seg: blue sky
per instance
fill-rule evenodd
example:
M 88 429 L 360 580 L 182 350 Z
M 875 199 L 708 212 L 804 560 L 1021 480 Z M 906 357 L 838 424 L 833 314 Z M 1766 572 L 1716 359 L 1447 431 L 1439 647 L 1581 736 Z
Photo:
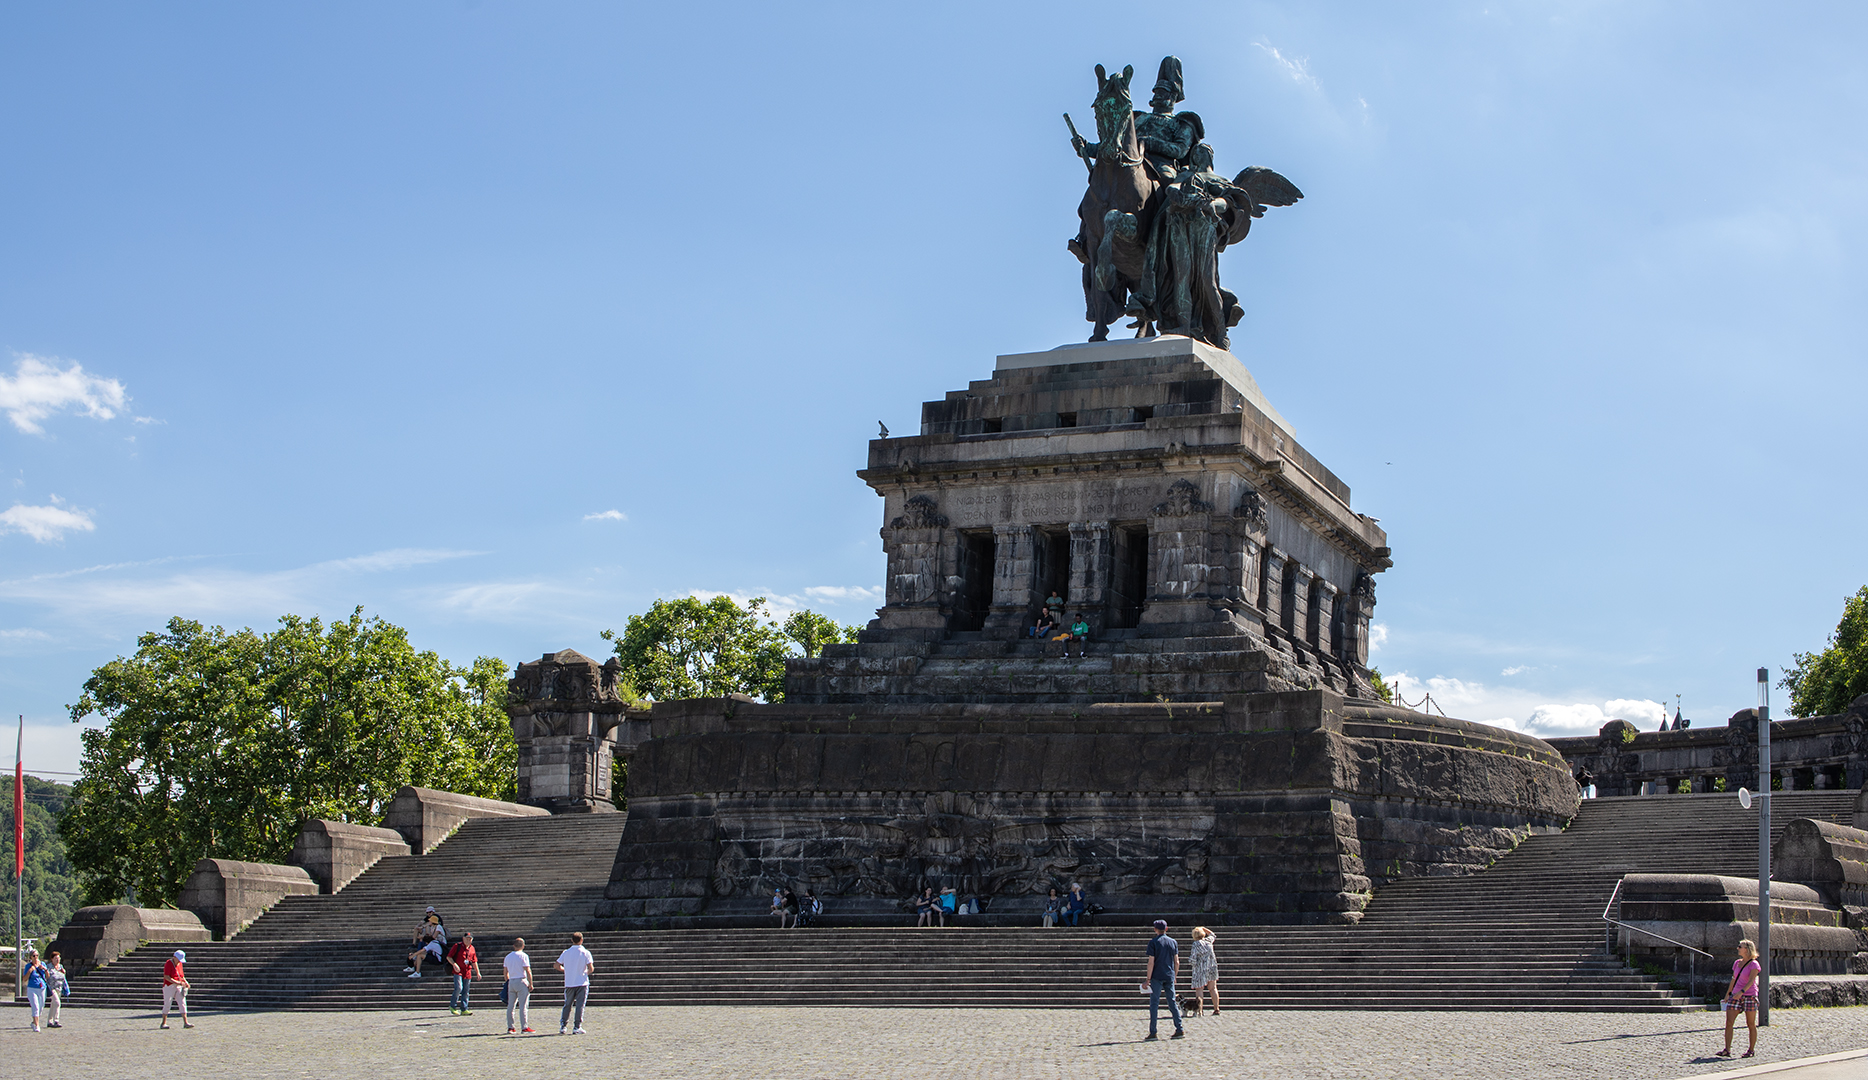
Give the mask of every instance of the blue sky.
M 860 623 L 880 600 L 879 502 L 854 476 L 878 419 L 911 432 L 920 403 L 989 373 L 994 356 L 1083 339 L 1077 265 L 1065 249 L 1082 183 L 1059 113 L 1088 120 L 1094 64 L 1134 65 L 1145 87 L 1162 55 L 1178 54 L 1222 171 L 1265 164 L 1292 178 L 1308 198 L 1269 215 L 1221 266 L 1247 310 L 1233 347 L 1304 442 L 1388 529 L 1397 565 L 1380 580 L 1378 664 L 1457 715 L 1553 734 L 1591 733 L 1610 714 L 1650 724 L 1678 693 L 1702 725 L 1753 703 L 1753 670 L 1821 646 L 1847 595 L 1866 582 L 1861 432 L 1868 33 L 1859 6 L 1599 3 L 1291 4 L 995 4 L 786 6 L 455 3 L 14 4 L 0 14 L 0 712 L 27 716 L 29 766 L 74 770 L 78 743 L 64 712 L 88 673 L 174 614 L 235 627 L 365 606 L 453 660 L 584 649 L 657 597 L 700 591 L 770 595 Z

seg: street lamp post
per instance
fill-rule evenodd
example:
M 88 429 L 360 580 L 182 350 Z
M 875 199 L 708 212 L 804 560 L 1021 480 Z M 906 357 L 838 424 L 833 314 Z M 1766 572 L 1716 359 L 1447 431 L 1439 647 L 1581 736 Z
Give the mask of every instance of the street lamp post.
M 1769 1025 L 1771 953 L 1770 939 L 1771 925 L 1770 892 L 1771 862 L 1771 797 L 1773 788 L 1770 749 L 1770 722 L 1768 698 L 1768 669 L 1760 667 L 1757 671 L 1758 697 L 1759 771 L 1759 836 L 1758 915 L 1759 930 L 1758 953 L 1760 968 L 1758 987 L 1758 1020 L 1761 1025 Z

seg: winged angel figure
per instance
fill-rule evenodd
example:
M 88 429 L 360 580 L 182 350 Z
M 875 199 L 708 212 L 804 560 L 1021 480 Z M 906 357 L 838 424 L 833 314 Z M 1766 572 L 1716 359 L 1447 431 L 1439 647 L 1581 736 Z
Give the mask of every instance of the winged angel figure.
M 1090 185 L 1079 207 L 1081 229 L 1069 246 L 1082 262 L 1087 319 L 1096 325 L 1090 341 L 1106 340 L 1110 323 L 1126 314 L 1139 337 L 1181 333 L 1227 349 L 1228 331 L 1244 314 L 1235 294 L 1219 285 L 1217 254 L 1247 236 L 1253 219 L 1262 217 L 1268 207 L 1292 205 L 1304 196 L 1294 184 L 1270 168 L 1248 167 L 1229 180 L 1214 171 L 1213 150 L 1204 141 L 1204 124 L 1196 113 L 1172 111 L 1182 98 L 1180 60 L 1170 56 L 1162 61 L 1149 113 L 1131 110 L 1128 88 L 1132 67 L 1113 77 L 1098 66 L 1099 91 L 1094 105 L 1099 139 L 1092 144 L 1072 131 L 1073 145 L 1090 170 Z

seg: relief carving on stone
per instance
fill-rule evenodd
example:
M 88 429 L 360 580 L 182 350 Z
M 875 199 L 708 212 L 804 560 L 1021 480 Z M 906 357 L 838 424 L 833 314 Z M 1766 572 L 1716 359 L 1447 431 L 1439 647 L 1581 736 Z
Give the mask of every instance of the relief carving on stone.
M 904 506 L 904 513 L 890 521 L 890 527 L 897 529 L 920 529 L 945 527 L 948 523 L 948 519 L 939 513 L 936 501 L 927 495 L 917 495 L 907 500 Z
M 1199 499 L 1199 488 L 1189 481 L 1181 478 L 1168 487 L 1167 499 L 1153 508 L 1153 515 L 1158 516 L 1187 516 L 1199 513 L 1209 513 L 1212 509 L 1211 505 Z
M 1268 522 L 1266 503 L 1262 495 L 1254 490 L 1247 490 L 1242 496 L 1238 505 L 1234 512 L 1235 517 L 1241 520 L 1251 530 L 1261 532 L 1267 528 Z

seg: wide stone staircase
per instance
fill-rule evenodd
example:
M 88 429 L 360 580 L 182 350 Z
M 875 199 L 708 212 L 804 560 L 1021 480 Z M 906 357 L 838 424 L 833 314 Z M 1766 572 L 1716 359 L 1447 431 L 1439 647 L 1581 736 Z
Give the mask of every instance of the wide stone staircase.
M 450 982 L 443 965 L 426 965 L 423 980 L 409 980 L 401 973 L 411 935 L 426 906 L 436 906 L 452 938 L 473 931 L 493 995 L 497 995 L 497 966 L 516 935 L 540 941 L 536 952 L 544 968 L 588 921 L 609 879 L 626 816 L 620 813 L 471 819 L 428 854 L 384 858 L 335 895 L 287 896 L 230 941 L 186 944 L 191 1008 L 319 1010 L 424 1008 L 446 1003 Z M 159 1001 L 162 965 L 174 947 L 151 944 L 73 981 L 72 1006 L 135 1007 Z
M 1676 1011 L 1700 1006 L 1604 954 L 1602 912 L 1619 876 L 1633 871 L 1755 875 L 1757 818 L 1731 795 L 1678 795 L 1590 800 L 1566 832 L 1534 837 L 1480 875 L 1399 881 L 1378 891 L 1359 926 L 1216 926 L 1225 1004 L 1234 1008 Z M 405 979 L 400 972 L 407 934 L 424 904 L 440 907 L 452 931 L 475 929 L 489 976 L 474 992 L 482 1010 L 497 1007 L 496 965 L 514 934 L 525 934 L 540 982 L 541 1030 L 559 983 L 549 964 L 595 907 L 622 824 L 619 815 L 472 821 L 430 855 L 383 861 L 335 897 L 302 897 L 282 903 L 231 942 L 189 946 L 194 1008 L 351 1009 L 440 1009 L 449 995 L 446 978 Z M 744 929 L 601 932 L 586 935 L 598 963 L 593 1004 L 1136 1007 L 1147 931 L 1137 926 L 1068 928 L 836 928 L 834 906 L 827 926 L 800 930 Z M 76 981 L 71 1005 L 145 1006 L 157 1003 L 165 947 L 151 945 Z M 1850 822 L 1855 792 L 1778 793 L 1772 819 L 1777 829 L 1798 816 Z M 1185 946 L 1189 926 L 1173 929 Z

